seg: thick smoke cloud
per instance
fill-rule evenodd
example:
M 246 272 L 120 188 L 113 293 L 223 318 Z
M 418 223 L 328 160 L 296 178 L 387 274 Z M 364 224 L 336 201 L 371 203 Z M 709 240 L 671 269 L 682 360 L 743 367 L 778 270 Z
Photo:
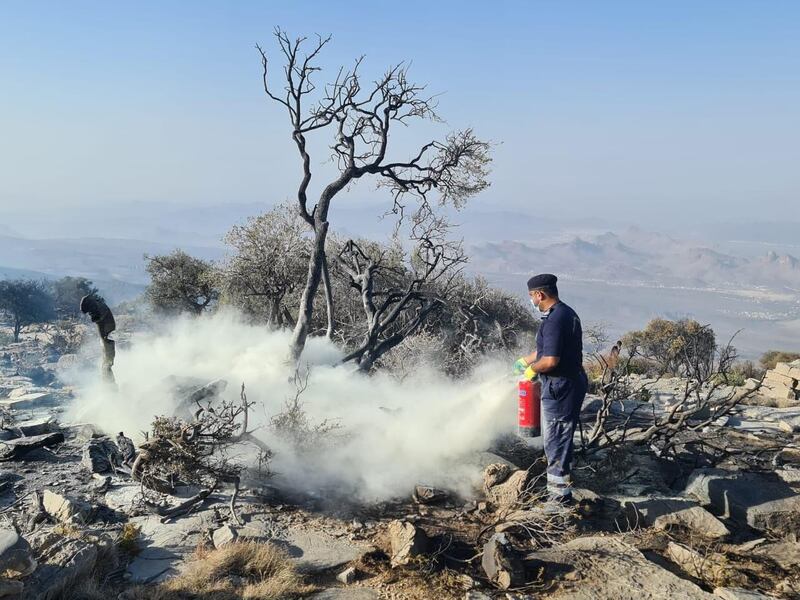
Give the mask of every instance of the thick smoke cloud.
M 507 376 L 508 364 L 486 362 L 470 379 L 454 382 L 439 375 L 434 368 L 414 374 L 401 383 L 384 373 L 368 377 L 354 373 L 349 366 L 335 366 L 341 353 L 334 345 L 320 338 L 310 339 L 302 359 L 309 369 L 308 386 L 301 397 L 311 422 L 334 419 L 340 426 L 325 446 L 299 453 L 277 438 L 269 427 L 269 418 L 282 411 L 288 398 L 297 391 L 286 362 L 289 332 L 271 332 L 262 327 L 247 324 L 232 313 L 221 313 L 208 318 L 174 320 L 157 332 L 136 334 L 127 348 L 119 348 L 115 369 L 118 391 L 111 390 L 98 381 L 97 372 L 85 373 L 68 419 L 94 423 L 108 432 L 124 431 L 139 440 L 156 415 L 172 414 L 177 407 L 172 392 L 176 379 L 195 378 L 204 382 L 219 378 L 229 381 L 224 396 L 236 400 L 241 383 L 245 383 L 249 400 L 256 403 L 251 412 L 251 429 L 274 450 L 275 483 L 307 492 L 351 494 L 363 500 L 376 500 L 407 495 L 416 483 L 444 486 L 467 494 L 480 472 L 469 460 L 475 453 L 486 449 L 497 435 L 513 430 L 516 410 L 515 383 Z

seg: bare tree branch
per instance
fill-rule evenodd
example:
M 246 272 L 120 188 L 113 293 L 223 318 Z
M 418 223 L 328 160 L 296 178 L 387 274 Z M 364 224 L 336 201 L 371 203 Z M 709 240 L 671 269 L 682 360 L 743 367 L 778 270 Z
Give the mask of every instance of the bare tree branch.
M 287 110 L 292 129 L 292 136 L 302 161 L 302 177 L 297 191 L 298 213 L 315 233 L 308 269 L 292 342 L 292 358 L 297 363 L 307 337 L 313 312 L 313 301 L 325 269 L 325 241 L 328 231 L 328 214 L 332 199 L 351 183 L 367 175 L 377 177 L 380 185 L 391 190 L 396 208 L 402 205 L 404 196 L 413 196 L 419 205 L 426 206 L 431 202 L 430 194 L 435 191 L 441 202 L 461 207 L 467 198 L 488 187 L 489 144 L 478 139 L 470 129 L 452 134 L 444 140 L 427 142 L 408 160 L 389 160 L 389 134 L 394 124 L 407 125 L 418 119 L 439 120 L 436 110 L 436 97 L 425 95 L 425 88 L 408 80 L 408 66 L 402 63 L 389 68 L 382 77 L 368 86 L 363 86 L 359 70 L 363 58 L 357 59 L 351 70 L 339 69 L 333 82 L 325 86 L 316 102 L 310 100 L 317 88 L 313 80 L 320 67 L 316 64 L 320 54 L 331 38 L 318 36 L 304 55 L 305 38 L 290 39 L 286 33 L 277 28 L 275 35 L 285 63 L 283 95 L 271 86 L 268 55 L 257 45 L 261 57 L 263 86 L 267 96 Z M 306 134 L 330 128 L 333 139 L 329 146 L 340 173 L 325 185 L 313 209 L 309 209 L 308 191 L 312 176 Z M 330 293 L 326 297 L 330 311 Z

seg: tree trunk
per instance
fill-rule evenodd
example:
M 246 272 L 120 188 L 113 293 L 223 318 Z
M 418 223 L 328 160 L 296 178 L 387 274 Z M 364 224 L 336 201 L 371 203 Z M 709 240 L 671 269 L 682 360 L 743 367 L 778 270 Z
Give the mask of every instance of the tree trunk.
M 355 178 L 360 177 L 352 167 L 348 167 L 335 181 L 326 186 L 322 193 L 318 204 L 314 207 L 313 216 L 315 237 L 310 258 L 306 285 L 301 298 L 297 319 L 290 347 L 290 360 L 297 366 L 306 341 L 313 314 L 313 303 L 322 276 L 323 264 L 327 270 L 326 253 L 326 241 L 329 224 L 327 219 L 330 203 L 333 197 Z M 304 191 L 301 200 L 301 214 L 306 215 L 304 197 Z M 328 308 L 332 311 L 332 298 Z
M 309 260 L 309 265 L 306 284 L 301 298 L 297 321 L 295 326 L 290 348 L 290 359 L 295 366 L 299 363 L 300 357 L 304 348 L 313 314 L 313 301 L 318 289 L 322 274 L 322 267 L 325 260 L 325 245 L 328 227 L 328 222 L 324 221 L 316 228 L 314 242 Z
M 325 296 L 326 303 L 327 319 L 326 337 L 329 341 L 332 339 L 334 326 L 334 304 L 333 293 L 330 278 L 327 258 L 327 254 L 323 255 L 322 269 L 321 273 Z
M 282 321 L 283 321 L 281 312 L 280 299 L 273 297 L 269 297 L 267 301 L 269 306 L 268 310 L 267 323 L 269 327 L 277 329 L 281 328 L 283 324 Z
M 15 316 L 14 325 L 14 329 L 13 334 L 15 343 L 19 341 L 21 329 L 21 322 L 19 318 Z

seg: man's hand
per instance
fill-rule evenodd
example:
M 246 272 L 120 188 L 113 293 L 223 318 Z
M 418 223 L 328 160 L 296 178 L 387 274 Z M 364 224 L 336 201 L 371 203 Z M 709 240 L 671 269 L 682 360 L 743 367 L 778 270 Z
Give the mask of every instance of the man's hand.
M 524 374 L 525 378 L 532 381 L 536 379 L 537 375 L 537 373 L 533 368 L 533 366 L 529 366 L 525 369 Z
M 528 363 L 525 358 L 520 358 L 513 364 L 513 370 L 514 374 L 518 375 L 523 374 L 528 367 Z

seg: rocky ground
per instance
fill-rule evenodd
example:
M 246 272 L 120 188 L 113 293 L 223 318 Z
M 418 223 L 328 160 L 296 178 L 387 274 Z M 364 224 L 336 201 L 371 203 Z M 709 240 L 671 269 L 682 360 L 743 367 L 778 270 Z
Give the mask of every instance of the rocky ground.
M 175 516 L 165 516 L 199 491 L 187 487 L 160 497 L 161 507 L 143 503 L 142 485 L 131 478 L 129 468 L 112 460 L 115 439 L 87 424 L 64 422 L 63 412 L 73 393 L 58 380 L 59 366 L 74 359 L 50 352 L 44 342 L 29 338 L 0 350 L 0 405 L 4 418 L 0 446 L 0 596 L 27 598 L 96 598 L 75 591 L 73 583 L 92 578 L 104 596 L 121 598 L 136 585 L 154 586 L 179 574 L 197 558 L 196 548 L 221 548 L 247 540 L 269 542 L 284 550 L 309 588 L 303 596 L 317 599 L 506 598 L 636 599 L 697 598 L 800 598 L 800 447 L 800 404 L 786 397 L 777 406 L 758 398 L 738 408 L 718 427 L 688 434 L 684 453 L 669 459 L 657 457 L 650 448 L 624 445 L 579 456 L 575 471 L 577 507 L 566 515 L 545 515 L 539 505 L 542 466 L 536 450 L 506 439 L 471 458 L 475 469 L 484 471 L 484 485 L 469 499 L 421 485 L 393 503 L 365 505 L 286 495 L 266 481 L 247 480 L 237 499 L 235 514 L 229 508 L 231 490 L 223 487 Z M 662 410 L 681 386 L 680 380 L 653 381 L 650 403 Z M 587 401 L 584 418 L 590 421 L 597 402 Z

